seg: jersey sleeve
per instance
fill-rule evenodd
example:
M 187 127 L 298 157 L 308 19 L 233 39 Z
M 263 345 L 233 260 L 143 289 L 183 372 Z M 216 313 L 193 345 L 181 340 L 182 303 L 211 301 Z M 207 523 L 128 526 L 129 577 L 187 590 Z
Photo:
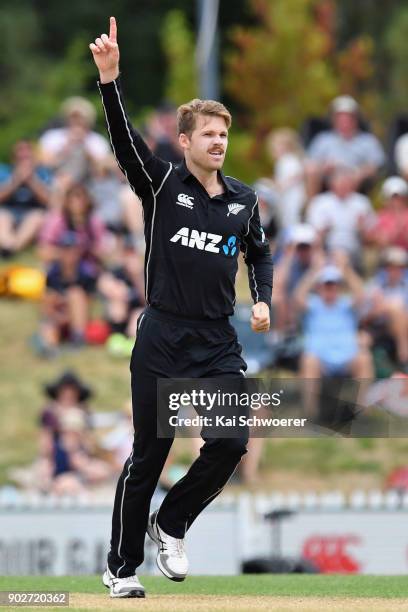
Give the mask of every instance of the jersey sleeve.
M 248 229 L 241 242 L 241 248 L 248 270 L 249 286 L 254 303 L 260 302 L 264 302 L 271 308 L 271 299 L 273 280 L 273 264 L 268 241 L 260 222 L 258 203 L 258 197 L 254 194 L 255 200 L 248 223 Z
M 156 194 L 172 169 L 171 163 L 163 161 L 155 156 L 144 141 L 140 134 L 132 125 L 127 114 L 121 88 L 120 76 L 115 80 L 105 84 L 98 82 L 108 130 L 111 146 L 117 162 L 133 190 L 142 200 L 147 195 Z

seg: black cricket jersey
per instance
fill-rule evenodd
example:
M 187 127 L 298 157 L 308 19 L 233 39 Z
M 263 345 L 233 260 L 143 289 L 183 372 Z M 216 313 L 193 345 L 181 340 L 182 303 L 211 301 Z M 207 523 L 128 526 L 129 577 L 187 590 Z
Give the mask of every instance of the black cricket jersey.
M 133 190 L 142 200 L 146 246 L 145 263 L 145 281 L 146 303 L 163 311 L 194 319 L 216 319 L 232 315 L 235 302 L 235 282 L 239 251 L 243 251 L 248 270 L 250 289 L 254 302 L 266 302 L 270 307 L 273 269 L 269 245 L 260 223 L 256 192 L 241 182 L 219 173 L 225 188 L 224 194 L 211 197 L 200 182 L 189 171 L 184 161 L 177 165 L 162 160 L 153 154 L 137 131 L 132 126 L 126 112 L 119 79 L 106 84 L 98 83 L 104 108 L 111 145 L 118 164 Z

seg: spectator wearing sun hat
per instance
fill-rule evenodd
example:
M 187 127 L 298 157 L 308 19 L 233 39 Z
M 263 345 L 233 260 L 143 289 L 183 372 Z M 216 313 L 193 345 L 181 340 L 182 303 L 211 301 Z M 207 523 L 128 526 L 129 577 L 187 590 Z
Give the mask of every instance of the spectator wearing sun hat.
M 274 321 L 276 330 L 284 332 L 289 331 L 296 326 L 297 319 L 293 299 L 293 293 L 301 280 L 315 262 L 318 257 L 320 261 L 323 255 L 317 240 L 317 233 L 311 225 L 305 224 L 296 224 L 287 231 L 283 252 L 275 269 L 274 291 L 272 300 L 274 307 L 275 317 Z
M 89 486 L 104 482 L 109 479 L 112 473 L 111 466 L 96 456 L 91 415 L 87 403 L 93 394 L 91 389 L 74 371 L 66 370 L 54 380 L 44 386 L 44 392 L 51 401 L 43 410 L 40 417 L 40 468 L 46 482 L 42 483 L 42 488 L 56 494 L 69 494 L 73 495 L 87 491 Z
M 295 293 L 296 305 L 303 315 L 304 352 L 301 359 L 300 375 L 305 378 L 319 378 L 323 375 L 351 375 L 358 378 L 370 378 L 372 374 L 372 360 L 368 351 L 358 346 L 358 322 L 357 309 L 364 299 L 363 285 L 361 280 L 351 267 L 346 258 L 338 259 L 338 265 L 326 264 L 311 268 L 302 280 Z M 350 296 L 341 292 L 344 287 L 348 289 Z
M 402 178 L 398 176 L 393 176 L 386 179 L 383 184 L 381 193 L 382 195 L 383 204 L 377 215 L 377 221 L 368 235 L 371 242 L 378 247 L 383 248 L 390 246 L 398 246 L 408 251 L 408 183 Z
M 342 95 L 333 100 L 330 107 L 331 115 L 332 129 L 317 134 L 313 139 L 308 150 L 308 173 L 318 183 L 338 166 L 347 167 L 355 170 L 356 190 L 368 179 L 375 177 L 385 162 L 385 155 L 379 140 L 372 133 L 360 130 L 359 119 L 360 109 L 356 100 L 349 95 Z
M 71 408 L 79 408 L 83 411 L 84 415 L 88 415 L 87 401 L 93 396 L 92 391 L 74 371 L 66 370 L 54 380 L 44 386 L 44 392 L 50 401 L 44 409 L 40 418 L 40 422 L 42 427 L 52 432 L 53 437 L 58 438 L 59 419 L 59 415 Z

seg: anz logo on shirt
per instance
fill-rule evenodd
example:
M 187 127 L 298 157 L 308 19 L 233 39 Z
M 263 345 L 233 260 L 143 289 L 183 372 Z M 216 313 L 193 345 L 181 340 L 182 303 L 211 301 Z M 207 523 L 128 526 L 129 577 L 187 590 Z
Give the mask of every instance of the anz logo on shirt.
M 237 251 L 237 238 L 234 234 L 227 238 L 226 244 L 221 244 L 222 250 L 220 248 L 219 244 L 224 238 L 220 235 L 219 235 L 186 227 L 182 227 L 169 241 L 174 243 L 178 242 L 183 246 L 194 248 L 214 253 L 224 253 L 224 255 L 231 257 L 235 255 Z

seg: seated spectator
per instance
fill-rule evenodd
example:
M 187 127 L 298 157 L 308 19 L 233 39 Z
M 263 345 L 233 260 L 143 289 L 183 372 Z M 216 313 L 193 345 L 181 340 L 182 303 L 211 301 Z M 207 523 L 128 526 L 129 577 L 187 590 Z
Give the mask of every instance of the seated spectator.
M 144 242 L 142 207 L 139 199 L 130 187 L 112 155 L 96 160 L 91 167 L 91 175 L 87 183 L 90 194 L 95 204 L 95 211 L 104 223 L 108 231 L 116 237 L 124 234 L 131 233 L 138 244 Z M 118 246 L 115 239 L 114 248 Z
M 119 193 L 123 183 L 122 179 L 123 175 L 119 169 L 116 161 L 112 155 L 110 155 L 94 161 L 90 169 L 91 173 L 86 185 L 92 199 L 95 205 L 95 211 L 104 224 L 107 229 L 115 234 L 123 232 L 124 228 L 124 221 L 122 207 L 120 202 Z
M 361 267 L 361 247 L 366 234 L 375 222 L 375 215 L 370 201 L 365 195 L 355 192 L 356 176 L 354 170 L 344 167 L 338 167 L 332 174 L 329 181 L 329 191 L 315 196 L 310 202 L 307 214 L 307 221 L 317 230 L 329 253 L 334 253 L 338 251 L 344 251 L 351 259 L 354 266 Z
M 267 147 L 270 158 L 274 161 L 274 169 L 273 184 L 277 194 L 281 225 L 284 229 L 300 222 L 304 205 L 306 200 L 305 184 L 304 179 L 304 159 L 305 155 L 298 136 L 296 132 L 289 128 L 281 128 L 270 133 L 267 140 Z
M 182 161 L 183 155 L 178 141 L 177 126 L 177 108 L 171 104 L 167 103 L 163 103 L 150 118 L 147 128 L 148 132 L 147 136 L 147 140 L 151 148 L 155 155 L 164 160 L 176 164 Z
M 394 158 L 399 174 L 406 180 L 408 180 L 408 133 L 405 133 L 398 138 L 395 144 L 394 153 Z
M 408 184 L 402 177 L 394 176 L 386 179 L 383 184 L 382 189 L 382 195 L 384 203 L 383 207 L 378 211 L 377 221 L 367 235 L 367 237 L 372 243 L 381 248 L 392 246 L 397 246 L 402 248 L 408 250 Z
M 13 149 L 12 166 L 0 165 L 0 248 L 3 256 L 8 256 L 23 249 L 37 237 L 43 221 L 45 212 L 49 203 L 49 195 L 50 173 L 36 162 L 33 144 L 25 139 L 16 143 Z
M 59 128 L 53 128 L 44 132 L 39 141 L 42 164 L 43 163 L 56 172 L 57 184 L 63 191 L 69 186 L 85 179 L 89 173 L 91 162 L 99 160 L 110 154 L 110 146 L 105 137 L 92 130 L 96 117 L 96 112 L 93 105 L 85 99 L 80 97 L 73 97 L 67 99 L 62 105 L 61 110 L 65 125 Z
M 316 135 L 309 146 L 307 170 L 309 186 L 309 196 L 312 196 L 320 191 L 323 179 L 328 177 L 333 170 L 340 166 L 345 166 L 356 170 L 355 183 L 355 188 L 359 190 L 366 180 L 375 178 L 379 170 L 385 162 L 385 154 L 379 141 L 373 134 L 359 130 L 359 105 L 351 96 L 339 96 L 333 100 L 331 107 L 332 115 L 332 129 Z
M 395 343 L 396 349 L 396 357 L 402 370 L 408 369 L 408 254 L 399 247 L 390 247 L 384 251 L 380 268 L 374 278 L 367 285 L 367 302 L 364 320 L 370 330 L 375 333 L 375 329 L 383 326 Z
M 303 328 L 304 340 L 304 351 L 301 357 L 299 376 L 303 379 L 312 379 L 307 384 L 307 392 L 304 398 L 306 410 L 312 417 L 315 409 L 314 403 L 319 387 L 318 380 L 323 376 L 350 376 L 360 379 L 371 379 L 373 375 L 373 364 L 371 355 L 367 347 L 359 347 L 357 308 L 362 302 L 364 296 L 362 282 L 349 264 L 342 258 L 342 270 L 334 265 L 326 265 L 317 269 L 313 268 L 304 276 L 295 293 L 295 299 L 298 310 L 304 314 Z M 341 289 L 343 282 L 348 286 L 352 296 L 342 295 Z
M 278 197 L 276 192 L 270 179 L 261 178 L 254 183 L 253 187 L 258 196 L 258 203 L 260 219 L 266 237 L 271 241 L 275 240 L 280 229 L 280 217 L 278 207 Z
M 297 325 L 297 315 L 293 300 L 293 294 L 299 283 L 310 268 L 323 258 L 323 254 L 317 242 L 317 234 L 312 226 L 305 224 L 298 224 L 291 228 L 288 233 L 283 253 L 275 269 L 274 280 L 274 289 L 272 297 L 274 312 L 274 328 L 284 334 L 293 332 Z
M 41 464 L 40 468 L 43 476 L 42 485 L 44 489 L 59 494 L 74 494 L 82 492 L 86 485 L 98 484 L 111 476 L 111 469 L 108 464 L 94 456 L 90 424 L 90 413 L 86 402 L 92 395 L 91 391 L 74 372 L 66 371 L 57 379 L 44 388 L 51 401 L 43 410 L 40 419 L 41 429 L 40 448 Z
M 101 266 L 101 259 L 104 254 L 106 233 L 103 223 L 92 211 L 92 203 L 86 189 L 80 185 L 74 185 L 68 190 L 64 199 L 62 210 L 50 213 L 41 232 L 39 253 L 42 259 L 47 265 L 47 287 L 43 305 L 44 318 L 39 337 L 39 349 L 43 349 L 44 353 L 53 352 L 63 338 L 67 336 L 75 346 L 81 346 L 84 341 L 84 334 L 89 315 L 90 297 L 94 291 Z
M 135 250 L 131 237 L 124 241 L 120 259 L 115 266 L 101 274 L 98 281 L 98 289 L 104 300 L 106 313 L 105 317 L 113 333 L 119 333 L 132 338 L 136 337 L 136 322 L 144 305 L 144 294 L 143 261 Z

